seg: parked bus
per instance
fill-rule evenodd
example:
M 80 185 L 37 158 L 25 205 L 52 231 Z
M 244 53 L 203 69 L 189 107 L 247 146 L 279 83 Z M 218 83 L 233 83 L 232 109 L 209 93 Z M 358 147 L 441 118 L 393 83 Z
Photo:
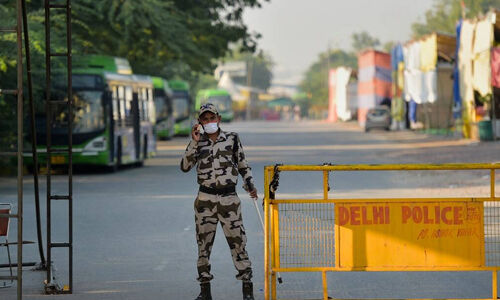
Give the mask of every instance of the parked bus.
M 154 89 L 154 99 L 156 115 L 156 123 L 155 128 L 157 137 L 160 139 L 167 140 L 171 138 L 175 133 L 175 122 L 173 114 L 173 93 L 165 79 L 158 77 L 152 77 Z
M 72 76 L 73 92 L 73 165 L 93 165 L 110 167 L 114 170 L 121 165 L 130 164 L 142 165 L 146 158 L 154 155 L 156 147 L 156 139 L 153 133 L 153 126 L 155 122 L 155 112 L 153 100 L 153 83 L 150 76 L 132 75 L 127 60 L 106 56 L 92 55 L 74 59 L 74 67 Z M 67 147 L 68 140 L 67 135 L 68 112 L 63 105 L 52 105 L 54 116 L 51 124 L 52 128 L 51 143 L 54 150 Z M 39 147 L 41 166 L 46 162 L 46 133 L 45 135 L 46 115 L 37 115 L 37 139 Z M 54 86 L 51 93 L 51 99 L 62 100 L 67 96 L 64 86 L 59 86 L 67 81 L 63 80 L 53 80 Z M 58 165 L 68 164 L 67 154 L 58 152 L 51 157 L 51 164 Z
M 196 98 L 196 107 L 198 107 L 202 104 L 206 103 L 210 103 L 214 104 L 217 108 L 221 117 L 222 122 L 231 122 L 234 118 L 234 113 L 232 105 L 232 100 L 230 94 L 226 90 L 222 89 L 203 89 L 198 92 Z
M 187 82 L 180 80 L 169 80 L 168 83 L 173 92 L 173 113 L 175 121 L 175 135 L 179 135 L 186 136 L 190 134 L 193 120 L 193 116 L 194 110 L 192 100 L 189 91 L 189 85 Z

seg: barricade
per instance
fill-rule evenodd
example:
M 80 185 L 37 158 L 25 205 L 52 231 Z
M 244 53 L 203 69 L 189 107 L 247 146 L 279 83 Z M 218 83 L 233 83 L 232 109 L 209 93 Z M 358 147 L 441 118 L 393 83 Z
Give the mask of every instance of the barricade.
M 495 197 L 495 170 L 500 169 L 500 163 L 481 164 L 416 164 L 394 165 L 332 165 L 312 166 L 284 165 L 266 166 L 264 172 L 265 195 L 264 200 L 265 224 L 264 245 L 265 267 L 265 300 L 277 299 L 277 274 L 291 272 L 320 272 L 322 276 L 323 299 L 329 299 L 326 272 L 366 271 L 492 271 L 492 299 L 497 299 L 497 272 L 500 268 L 500 197 Z M 487 197 L 370 198 L 356 199 L 329 198 L 329 172 L 366 171 L 418 171 L 456 170 L 489 170 L 490 189 Z M 280 173 L 290 171 L 323 172 L 323 199 L 275 199 Z

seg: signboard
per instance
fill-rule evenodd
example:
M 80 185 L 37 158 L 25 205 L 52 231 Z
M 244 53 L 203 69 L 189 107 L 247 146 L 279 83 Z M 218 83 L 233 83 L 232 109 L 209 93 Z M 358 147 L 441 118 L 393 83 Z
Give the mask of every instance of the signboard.
M 347 203 L 339 203 L 335 204 L 336 248 L 339 268 L 359 268 L 374 267 L 378 268 L 409 267 L 475 267 L 484 266 L 484 248 L 483 203 L 468 201 L 427 202 L 387 203 L 380 202 L 374 203 L 355 203 L 351 201 Z

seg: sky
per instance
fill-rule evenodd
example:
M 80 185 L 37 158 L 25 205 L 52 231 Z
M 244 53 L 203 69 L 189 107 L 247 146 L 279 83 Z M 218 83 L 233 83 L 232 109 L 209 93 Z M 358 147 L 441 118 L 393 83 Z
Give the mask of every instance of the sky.
M 319 53 L 326 51 L 329 47 L 351 50 L 351 35 L 355 32 L 367 31 L 373 36 L 378 38 L 382 44 L 388 41 L 399 41 L 403 42 L 409 40 L 411 35 L 411 24 L 417 21 L 423 21 L 425 11 L 431 8 L 435 0 L 271 0 L 271 2 L 264 2 L 262 8 L 247 10 L 244 14 L 244 21 L 251 32 L 255 31 L 261 33 L 263 37 L 259 40 L 259 48 L 270 54 L 275 64 L 273 71 L 274 79 L 272 83 L 299 84 L 303 74 L 312 63 L 317 60 Z

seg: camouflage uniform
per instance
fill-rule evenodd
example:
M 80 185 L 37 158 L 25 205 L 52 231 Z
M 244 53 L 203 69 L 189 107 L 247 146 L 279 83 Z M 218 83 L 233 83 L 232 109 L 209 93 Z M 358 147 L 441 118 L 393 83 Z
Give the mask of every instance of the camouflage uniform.
M 235 191 L 219 195 L 215 195 L 199 191 L 194 204 L 198 251 L 198 260 L 197 265 L 200 282 L 207 282 L 214 278 L 210 271 L 210 265 L 209 260 L 216 232 L 217 224 L 220 220 L 227 241 L 231 251 L 233 262 L 238 272 L 236 278 L 245 281 L 250 281 L 252 277 L 251 263 L 245 249 L 246 237 L 241 214 L 240 200 Z M 244 181 L 244 189 L 251 192 L 254 188 L 254 184 L 251 171 L 245 158 L 239 138 L 236 133 L 220 131 L 215 143 L 204 133 L 198 142 L 191 140 L 185 152 L 181 162 L 181 171 L 188 172 L 193 166 L 197 165 L 197 178 L 200 188 L 205 187 L 218 190 L 236 187 L 239 173 Z M 238 148 L 233 151 L 234 147 Z

